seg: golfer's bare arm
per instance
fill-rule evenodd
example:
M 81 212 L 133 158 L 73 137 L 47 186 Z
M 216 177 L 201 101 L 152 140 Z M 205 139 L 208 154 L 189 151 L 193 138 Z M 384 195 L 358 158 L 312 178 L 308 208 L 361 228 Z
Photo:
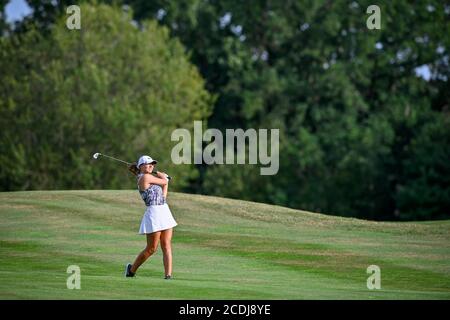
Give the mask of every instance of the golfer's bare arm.
M 168 190 L 168 179 L 166 177 L 167 175 L 163 172 L 158 172 L 157 174 L 159 178 L 161 178 L 165 180 L 166 180 L 166 184 L 162 186 L 163 190 L 163 195 L 165 199 L 167 198 Z
M 162 187 L 163 189 L 163 194 L 165 199 L 167 198 L 168 188 L 168 184 L 167 184 Z
M 150 174 L 145 174 L 140 178 L 139 182 L 139 186 L 140 190 L 145 190 L 152 184 L 160 185 L 163 189 L 163 194 L 165 198 L 167 197 L 168 187 L 168 180 L 164 178 L 158 177 L 156 177 Z

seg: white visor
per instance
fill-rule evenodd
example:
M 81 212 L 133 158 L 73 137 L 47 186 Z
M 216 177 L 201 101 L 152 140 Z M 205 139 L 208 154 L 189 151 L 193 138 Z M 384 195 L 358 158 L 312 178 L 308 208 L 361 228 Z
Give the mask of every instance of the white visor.
M 141 165 L 145 164 L 149 164 L 149 163 L 153 164 L 157 164 L 157 161 L 151 158 L 150 156 L 144 155 L 139 158 L 137 165 L 138 169 Z

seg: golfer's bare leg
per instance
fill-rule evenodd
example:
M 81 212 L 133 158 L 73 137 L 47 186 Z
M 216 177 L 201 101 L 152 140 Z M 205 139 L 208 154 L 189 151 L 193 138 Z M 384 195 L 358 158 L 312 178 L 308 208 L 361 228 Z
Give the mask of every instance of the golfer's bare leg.
M 161 234 L 161 232 L 154 232 L 156 233 L 146 234 L 147 240 L 147 245 L 145 249 L 138 255 L 135 261 L 130 270 L 131 272 L 136 273 L 137 269 L 152 255 L 157 251 L 157 249 Z
M 161 242 L 161 246 L 163 254 L 163 260 L 165 272 L 165 275 L 172 275 L 172 250 L 171 243 L 173 231 L 172 227 L 171 229 L 165 230 L 161 232 L 161 236 L 160 238 Z

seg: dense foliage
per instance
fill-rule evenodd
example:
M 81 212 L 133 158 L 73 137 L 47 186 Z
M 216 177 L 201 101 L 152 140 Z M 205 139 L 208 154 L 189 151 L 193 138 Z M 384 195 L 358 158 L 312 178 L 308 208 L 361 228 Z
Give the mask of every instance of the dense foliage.
M 272 203 L 327 213 L 376 219 L 438 219 L 450 217 L 450 142 L 449 94 L 450 6 L 439 0 L 423 0 L 412 3 L 405 0 L 377 2 L 381 10 L 381 30 L 369 30 L 366 25 L 368 1 L 335 1 L 323 0 L 275 1 L 132 0 L 99 2 L 127 4 L 133 9 L 133 18 L 140 23 L 150 19 L 168 28 L 172 37 L 177 37 L 189 51 L 191 62 L 197 66 L 210 93 L 217 97 L 207 123 L 210 128 L 280 128 L 280 170 L 276 176 L 259 176 L 259 165 L 235 165 L 197 166 L 198 177 L 193 176 L 183 190 Z M 30 1 L 35 15 L 29 19 L 46 31 L 69 1 Z M 4 160 L 19 164 L 25 153 L 16 140 L 2 144 Z M 109 150 L 126 155 L 145 149 L 144 145 L 128 145 L 125 151 L 118 141 Z M 99 36 L 88 50 L 106 51 L 114 35 L 107 38 Z M 119 71 L 117 77 L 118 91 L 138 84 L 125 81 Z M 2 170 L 2 185 L 4 189 L 13 189 L 3 181 L 22 176 Z M 78 177 L 77 186 L 99 186 L 97 181 L 87 183 L 87 177 Z M 9 90 L 2 97 L 3 104 L 16 103 Z M 63 185 L 49 183 L 48 187 L 65 187 L 55 171 L 50 176 Z M 167 88 L 166 94 L 178 97 L 174 86 Z M 118 132 L 130 130 L 133 125 L 122 125 L 117 127 Z M 189 129 L 188 120 L 201 118 L 193 116 L 178 124 Z M 21 87 L 16 99 L 25 99 L 25 88 Z M 418 75 L 417 70 L 429 70 L 429 78 Z M 173 127 L 173 118 L 167 117 L 164 127 Z M 75 104 L 74 96 L 58 103 Z M 88 90 L 91 99 L 97 99 L 98 92 Z M 161 151 L 168 145 L 160 145 L 157 153 L 167 156 Z M 128 52 L 138 59 L 143 52 Z M 86 163 L 79 162 L 87 172 L 91 172 Z M 102 143 L 107 139 L 100 135 L 96 143 Z M 84 142 L 74 140 L 75 146 L 84 146 Z M 13 53 L 18 60 L 21 48 Z M 198 84 L 189 90 L 201 90 Z M 185 171 L 175 167 L 178 175 Z M 90 67 L 97 68 L 95 60 Z M 42 187 L 38 184 L 24 187 Z M 128 119 L 128 111 L 122 116 Z M 114 188 L 118 184 L 106 184 Z
M 193 120 L 207 117 L 210 112 L 212 101 L 197 70 L 189 61 L 184 49 L 177 40 L 169 38 L 168 31 L 153 21 L 146 22 L 140 29 L 133 25 L 130 14 L 102 5 L 97 7 L 82 6 L 82 30 L 66 29 L 66 17 L 61 17 L 45 35 L 31 25 L 27 27 L 27 31 L 3 38 L 0 45 L 0 127 L 0 178 L 2 190 L 100 188 L 128 188 L 136 186 L 123 164 L 105 160 L 92 160 L 93 152 L 110 154 L 129 161 L 136 161 L 139 155 L 149 153 L 161 161 L 160 166 L 178 178 L 173 183 L 180 189 L 198 174 L 194 166 L 178 167 L 170 163 L 170 134 L 175 128 L 192 126 Z

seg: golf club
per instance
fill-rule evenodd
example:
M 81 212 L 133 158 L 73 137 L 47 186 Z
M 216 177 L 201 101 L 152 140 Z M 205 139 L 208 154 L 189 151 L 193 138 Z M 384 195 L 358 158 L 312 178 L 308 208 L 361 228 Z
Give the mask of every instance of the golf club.
M 99 156 L 102 156 L 113 160 L 118 161 L 127 165 L 131 165 L 132 163 L 121 160 L 111 156 L 100 153 L 94 153 L 93 156 L 93 158 L 97 160 Z M 166 175 L 167 179 L 169 180 L 173 179 L 168 175 Z M 152 173 L 156 174 L 159 171 L 155 170 Z

